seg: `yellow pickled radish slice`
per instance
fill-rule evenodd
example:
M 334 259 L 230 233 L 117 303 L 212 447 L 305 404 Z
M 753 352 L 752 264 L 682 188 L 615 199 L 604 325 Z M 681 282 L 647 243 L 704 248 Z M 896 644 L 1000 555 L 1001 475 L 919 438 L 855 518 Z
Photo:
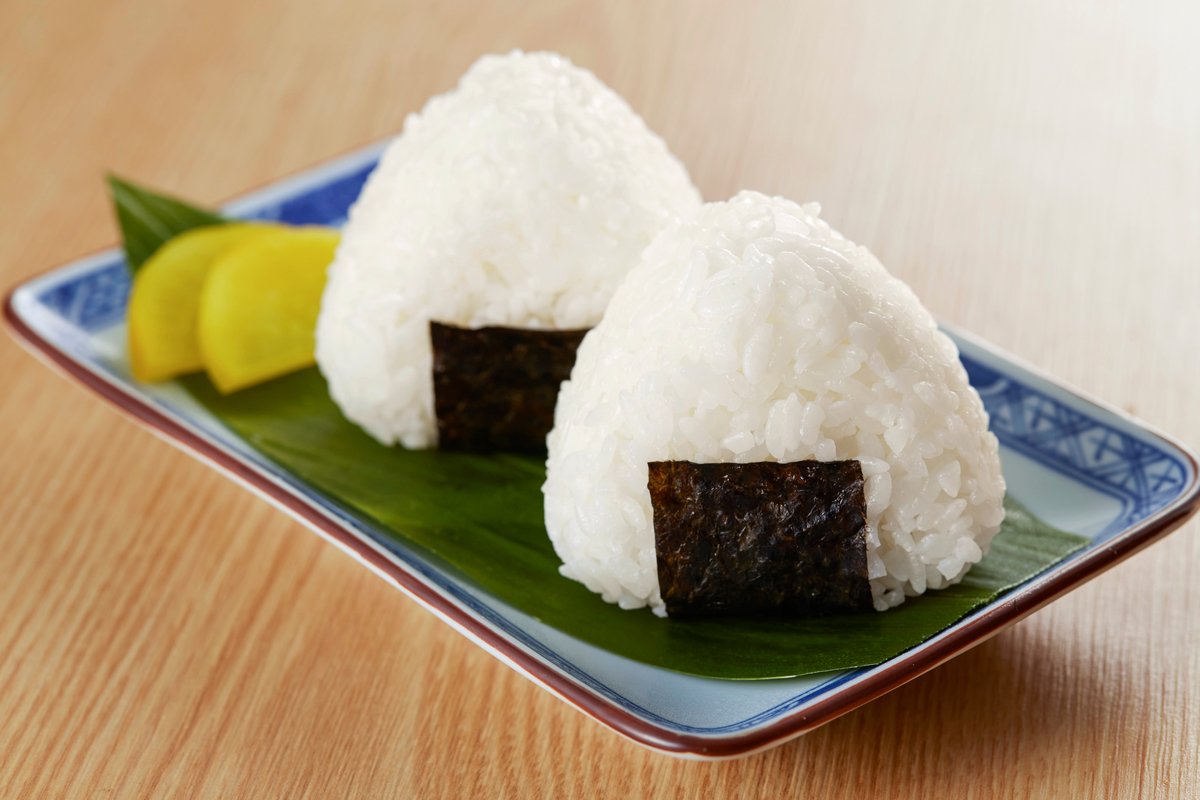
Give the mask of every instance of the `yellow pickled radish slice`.
M 227 251 L 215 263 L 201 292 L 198 330 L 200 347 L 208 374 L 221 393 L 228 393 L 314 364 L 315 326 L 328 267 L 341 236 L 334 230 L 317 228 L 278 229 Z
M 197 337 L 197 316 L 202 286 L 216 258 L 230 248 L 277 227 L 266 225 L 232 223 L 202 227 L 185 232 L 169 240 L 148 259 L 134 277 L 127 312 L 129 348 L 132 372 L 136 379 L 148 382 L 165 380 L 204 368 Z

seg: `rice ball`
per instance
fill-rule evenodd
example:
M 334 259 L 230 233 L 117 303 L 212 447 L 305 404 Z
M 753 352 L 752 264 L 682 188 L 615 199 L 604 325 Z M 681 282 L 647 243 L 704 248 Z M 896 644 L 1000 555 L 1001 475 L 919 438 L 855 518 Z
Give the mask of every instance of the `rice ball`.
M 428 321 L 471 327 L 494 325 L 536 328 L 587 328 L 598 322 L 613 291 L 654 235 L 676 216 L 693 212 L 701 201 L 683 166 L 626 102 L 587 71 L 552 53 L 513 54 L 483 57 L 470 68 L 454 91 L 432 98 L 421 112 L 409 116 L 400 135 L 387 149 L 352 210 L 329 274 L 316 331 L 316 358 L 333 398 L 347 416 L 383 443 L 427 448 L 436 442 Z
M 647 463 L 659 460 L 723 462 L 860 460 L 865 478 L 868 571 L 875 608 L 885 610 L 913 596 L 957 582 L 982 557 L 1002 521 L 1005 488 L 995 439 L 979 396 L 969 384 L 955 346 L 908 287 L 889 273 L 867 250 L 846 240 L 819 217 L 819 207 L 744 191 L 727 202 L 706 204 L 694 217 L 668 227 L 654 240 L 614 295 L 603 320 L 583 340 L 571 377 L 559 393 L 544 490 L 546 528 L 563 565 L 560 572 L 624 608 L 649 607 L 665 615 L 659 588 Z

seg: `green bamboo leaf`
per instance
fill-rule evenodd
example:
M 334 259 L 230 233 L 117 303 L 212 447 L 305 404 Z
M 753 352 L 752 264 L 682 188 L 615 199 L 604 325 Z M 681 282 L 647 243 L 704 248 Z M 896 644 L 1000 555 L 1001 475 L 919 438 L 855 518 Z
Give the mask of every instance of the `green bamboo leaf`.
M 1008 516 L 988 555 L 959 585 L 911 599 L 898 609 L 806 619 L 771 617 L 715 617 L 680 621 L 656 618 L 648 611 L 622 611 L 557 573 L 558 560 L 544 530 L 540 487 L 545 477 L 543 460 L 517 456 L 483 456 L 383 447 L 346 420 L 334 404 L 317 369 L 308 369 L 242 392 L 222 397 L 202 375 L 184 381 L 194 396 L 250 444 L 358 520 L 422 554 L 437 565 L 508 604 L 568 634 L 631 659 L 683 673 L 729 679 L 779 678 L 874 665 L 919 644 L 1008 588 L 1026 580 L 1083 546 L 1087 540 L 1051 527 L 1014 502 L 1008 502 Z
M 215 212 L 194 206 L 176 198 L 161 194 L 110 175 L 108 181 L 118 223 L 122 236 L 127 265 L 134 274 L 162 244 L 177 235 L 193 228 L 224 223 L 230 221 Z

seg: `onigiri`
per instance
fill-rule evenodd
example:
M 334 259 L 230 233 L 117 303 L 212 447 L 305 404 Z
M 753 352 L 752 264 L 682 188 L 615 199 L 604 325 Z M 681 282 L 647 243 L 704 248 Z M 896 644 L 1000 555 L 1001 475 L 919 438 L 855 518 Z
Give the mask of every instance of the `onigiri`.
M 819 217 L 819 207 L 744 191 L 727 202 L 712 203 L 660 233 L 617 290 L 602 320 L 583 340 L 569 381 L 561 389 L 548 445 L 547 477 L 543 488 L 546 526 L 565 574 L 627 610 L 645 606 L 665 614 L 656 566 L 653 512 L 647 485 L 649 462 L 735 463 L 856 460 L 861 464 L 866 508 L 866 569 L 874 608 L 884 611 L 915 595 L 955 583 L 984 555 L 1003 518 L 1004 483 L 995 439 L 979 396 L 969 384 L 955 347 L 908 287 L 890 274 L 867 250 L 845 239 Z
M 350 213 L 341 244 L 330 267 L 316 332 L 316 358 L 333 398 L 347 416 L 381 442 L 419 448 L 434 445 L 437 437 L 431 378 L 430 320 L 464 327 L 499 326 L 550 329 L 584 329 L 598 322 L 615 288 L 654 236 L 674 218 L 694 212 L 701 200 L 684 167 L 624 100 L 587 71 L 552 53 L 513 53 L 479 59 L 451 92 L 432 98 L 422 111 L 409 116 L 399 137 L 390 144 Z

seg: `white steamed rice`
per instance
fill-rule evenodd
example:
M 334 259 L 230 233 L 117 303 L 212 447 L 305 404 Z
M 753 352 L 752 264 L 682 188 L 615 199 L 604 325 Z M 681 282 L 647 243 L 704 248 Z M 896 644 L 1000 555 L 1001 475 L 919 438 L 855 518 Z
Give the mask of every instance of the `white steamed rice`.
M 907 596 L 955 583 L 982 557 L 1003 518 L 1004 485 L 995 437 L 987 430 L 987 416 L 958 359 L 956 349 L 907 286 L 889 274 L 867 250 L 846 240 L 819 218 L 819 208 L 745 191 L 728 202 L 706 204 L 695 216 L 660 233 L 616 292 L 601 323 L 584 338 L 571 379 L 562 388 L 549 444 L 548 476 L 544 486 L 546 524 L 566 575 L 624 608 L 650 607 L 665 614 L 658 586 L 647 462 L 657 460 L 732 462 L 859 459 L 864 470 L 868 525 L 868 571 L 876 609 L 895 607 Z
M 430 100 L 421 113 L 410 115 L 353 207 L 329 276 L 318 323 L 316 357 L 333 397 L 346 415 L 382 442 L 424 448 L 436 442 L 428 320 L 474 327 L 488 325 L 579 329 L 597 324 L 614 289 L 656 233 L 677 215 L 694 212 L 701 200 L 682 165 L 625 101 L 588 72 L 553 54 L 513 54 L 484 57 L 468 70 L 455 90 Z

